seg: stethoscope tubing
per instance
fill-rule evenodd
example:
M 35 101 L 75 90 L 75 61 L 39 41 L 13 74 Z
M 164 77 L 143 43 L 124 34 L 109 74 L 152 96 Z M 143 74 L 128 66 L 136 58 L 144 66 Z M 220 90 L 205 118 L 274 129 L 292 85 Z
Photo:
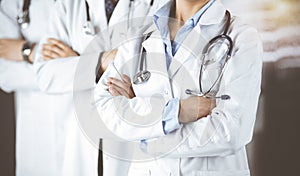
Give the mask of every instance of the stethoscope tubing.
M 22 11 L 19 15 L 18 13 L 17 20 L 17 22 L 21 28 L 22 29 L 26 29 L 29 25 L 30 22 L 29 9 L 31 2 L 31 0 L 24 0 L 23 3 Z
M 221 79 L 227 66 L 228 61 L 231 57 L 233 49 L 233 42 L 230 36 L 227 35 L 229 29 L 231 17 L 229 10 L 228 12 L 227 10 L 225 14 L 227 18 L 224 31 L 222 34 L 216 36 L 210 40 L 204 48 L 202 52 L 202 62 L 200 68 L 199 79 L 199 83 L 200 93 L 204 95 L 206 95 L 210 93 L 211 91 L 217 84 Z M 226 54 L 225 64 L 224 65 L 221 72 L 210 88 L 204 93 L 202 88 L 202 84 L 201 82 L 203 74 L 204 60 L 205 55 L 207 52 L 208 48 L 214 44 L 217 40 L 221 40 L 219 39 L 224 39 L 228 41 L 229 43 L 229 48 Z
M 203 49 L 202 54 L 202 62 L 200 68 L 199 81 L 200 93 L 197 93 L 188 89 L 184 92 L 187 94 L 205 97 L 208 98 L 212 98 L 216 99 L 219 98 L 223 100 L 227 100 L 231 97 L 228 95 L 215 96 L 209 95 L 211 91 L 217 84 L 221 79 L 227 66 L 228 61 L 231 57 L 232 52 L 233 48 L 233 42 L 230 36 L 227 35 L 229 29 L 231 18 L 230 12 L 228 11 L 227 10 L 225 14 L 227 18 L 224 31 L 222 34 L 216 36 L 209 41 Z M 216 41 L 222 39 L 226 39 L 229 43 L 229 48 L 226 54 L 225 64 L 224 64 L 221 72 L 209 90 L 204 93 L 203 94 L 202 86 L 201 82 L 202 78 L 204 63 L 203 63 L 205 55 L 206 54 L 209 47 L 213 45 Z M 140 53 L 141 53 L 139 59 L 139 69 L 135 76 L 134 77 L 133 83 L 136 84 L 140 84 L 144 82 L 149 81 L 148 80 L 151 74 L 149 74 L 150 72 L 146 70 L 145 60 L 145 56 L 146 52 L 143 46 L 142 47 Z M 148 76 L 149 76 L 147 79 L 143 79 L 143 72 L 147 72 Z M 151 33 L 149 33 L 144 39 L 143 41 L 147 40 L 150 37 Z

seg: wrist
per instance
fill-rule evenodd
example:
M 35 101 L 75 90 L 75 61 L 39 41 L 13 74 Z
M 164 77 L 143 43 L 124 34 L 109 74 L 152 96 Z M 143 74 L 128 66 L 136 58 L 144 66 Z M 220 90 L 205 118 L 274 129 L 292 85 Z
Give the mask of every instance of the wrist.
M 164 109 L 163 114 L 162 123 L 163 121 L 163 129 L 165 134 L 171 133 L 172 132 L 180 128 L 181 128 L 182 124 L 180 124 L 179 119 L 179 108 L 180 100 L 179 98 L 176 98 L 169 100 Z
M 101 55 L 101 59 L 100 64 L 102 71 L 105 71 L 107 67 L 108 63 L 107 65 L 107 60 L 109 56 L 109 52 L 103 52 Z
M 32 43 L 31 52 L 28 59 L 29 59 L 29 60 L 32 64 L 34 61 L 34 52 L 36 44 L 34 43 L 33 45 Z
M 101 77 L 103 73 L 102 64 L 102 60 L 103 52 L 102 52 L 99 54 L 98 61 L 96 68 L 96 81 L 95 79 L 96 83 L 100 80 L 100 76 Z

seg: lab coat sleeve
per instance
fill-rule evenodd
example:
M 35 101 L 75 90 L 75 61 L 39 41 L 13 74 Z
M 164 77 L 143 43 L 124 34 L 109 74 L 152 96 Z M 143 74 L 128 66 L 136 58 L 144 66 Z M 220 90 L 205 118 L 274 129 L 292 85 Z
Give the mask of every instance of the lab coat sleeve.
M 33 90 L 38 89 L 36 78 L 33 71 L 32 65 L 25 62 L 17 62 L 8 60 L 4 58 L 0 58 L 0 88 L 8 92 L 20 90 Z M 0 29 L 0 39 L 8 39 L 6 38 L 14 39 L 19 39 L 23 37 L 19 29 L 19 27 L 15 19 L 14 13 L 17 9 L 13 7 L 17 7 L 14 1 L 7 1 L 1 1 L 0 14 L 0 19 L 2 26 Z
M 146 152 L 155 156 L 168 153 L 168 157 L 196 157 L 225 156 L 234 153 L 243 147 L 251 141 L 252 137 L 261 85 L 262 59 L 262 44 L 255 29 L 249 28 L 242 28 L 242 33 L 235 38 L 235 53 L 229 62 L 220 85 L 219 94 L 226 94 L 230 95 L 231 99 L 226 101 L 218 100 L 216 107 L 212 111 L 210 115 L 195 122 L 185 125 L 180 129 L 167 135 L 157 140 L 148 142 Z
M 96 77 L 95 73 L 97 62 L 98 62 L 99 52 L 94 52 L 96 53 L 91 53 L 84 56 L 83 55 L 79 57 L 61 58 L 48 61 L 42 61 L 44 60 L 37 61 L 34 65 L 34 69 L 37 76 L 38 83 L 41 90 L 47 93 L 53 94 L 66 93 L 70 93 L 74 91 L 79 91 L 91 89 L 95 88 L 95 83 Z M 43 56 L 37 56 L 41 58 Z M 84 60 L 81 58 L 85 58 Z
M 47 93 L 57 94 L 62 93 L 70 93 L 74 91 L 87 90 L 95 87 L 95 71 L 98 59 L 100 53 L 100 49 L 96 50 L 85 56 L 70 57 L 64 58 L 56 58 L 52 60 L 48 61 L 43 61 L 42 50 L 42 45 L 46 42 L 49 37 L 53 37 L 62 41 L 71 47 L 71 42 L 69 41 L 70 35 L 66 26 L 68 22 L 66 18 L 66 10 L 65 1 L 60 0 L 55 3 L 55 10 L 54 10 L 50 20 L 49 36 L 45 38 L 39 43 L 36 55 L 35 54 L 34 70 L 37 76 L 38 83 L 41 90 Z M 76 84 L 80 82 L 83 84 Z
M 11 61 L 3 59 L 0 59 L 0 88 L 7 92 L 17 91 L 22 90 L 22 91 L 31 90 L 38 90 L 38 87 L 35 75 L 33 71 L 32 65 L 25 62 L 19 62 Z
M 120 73 L 130 75 L 133 69 L 131 66 L 123 66 L 129 63 L 127 58 L 132 58 L 127 50 L 122 47 L 120 47 L 116 56 L 116 58 L 109 66 L 102 76 L 97 85 L 94 92 L 94 98 L 96 107 L 98 111 L 99 117 L 108 129 L 116 136 L 121 140 L 130 141 L 139 141 L 143 139 L 151 139 L 159 137 L 165 135 L 163 130 L 162 119 L 163 110 L 167 102 L 164 98 L 160 96 L 142 97 L 136 97 L 129 99 L 123 96 L 114 96 L 109 93 L 107 83 L 109 77 L 113 77 L 121 80 Z M 128 46 L 131 44 L 125 44 Z M 152 118 L 156 116 L 156 119 Z

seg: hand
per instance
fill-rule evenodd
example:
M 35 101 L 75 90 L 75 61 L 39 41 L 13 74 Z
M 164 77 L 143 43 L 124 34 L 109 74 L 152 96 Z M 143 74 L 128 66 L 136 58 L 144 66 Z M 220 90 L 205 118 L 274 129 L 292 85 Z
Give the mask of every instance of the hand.
M 105 71 L 108 66 L 110 62 L 114 60 L 118 50 L 116 49 L 112 49 L 114 50 L 107 51 L 102 54 L 101 63 L 101 68 L 103 72 Z
M 183 100 L 180 100 L 180 104 L 179 117 L 178 119 L 180 123 L 184 124 L 196 121 L 201 118 L 206 116 L 210 114 L 212 109 L 215 107 L 216 107 L 216 103 L 214 99 L 205 98 L 205 97 L 192 96 L 188 98 Z
M 123 74 L 122 76 L 122 80 L 121 80 L 114 78 L 110 77 L 107 84 L 108 85 L 108 89 L 110 93 L 114 96 L 124 96 L 130 99 L 136 96 L 133 90 L 130 78 L 127 75 Z
M 43 44 L 42 47 L 42 52 L 44 61 L 45 60 L 50 60 L 56 58 L 64 58 L 74 56 L 79 56 L 79 54 L 70 47 L 61 41 L 53 38 L 49 38 L 47 44 Z
M 22 52 L 23 45 L 26 41 L 25 40 L 13 39 L 0 39 L 0 57 L 6 59 L 16 61 L 23 61 L 23 57 Z M 33 53 L 32 51 L 31 53 Z

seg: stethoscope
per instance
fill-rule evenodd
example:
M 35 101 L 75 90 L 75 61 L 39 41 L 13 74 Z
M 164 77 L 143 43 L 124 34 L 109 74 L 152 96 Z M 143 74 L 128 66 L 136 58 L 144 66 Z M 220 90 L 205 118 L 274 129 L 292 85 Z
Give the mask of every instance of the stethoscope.
M 23 5 L 22 12 L 18 14 L 17 18 L 17 22 L 22 29 L 24 29 L 28 28 L 30 21 L 29 13 L 29 9 L 31 2 L 31 0 L 24 0 Z
M 89 5 L 87 1 L 85 0 L 86 14 L 86 22 L 83 26 L 83 31 L 84 29 L 85 34 L 90 35 L 95 35 L 96 33 L 94 28 L 91 22 L 91 20 L 89 10 Z
M 220 81 L 223 75 L 226 66 L 228 61 L 231 57 L 232 52 L 233 48 L 233 43 L 231 38 L 228 34 L 228 30 L 230 25 L 231 16 L 229 11 L 226 11 L 225 16 L 226 14 L 226 22 L 224 31 L 222 34 L 218 35 L 210 40 L 203 49 L 202 52 L 202 61 L 200 69 L 199 81 L 200 93 L 187 89 L 185 91 L 186 94 L 199 96 L 216 99 L 226 100 L 230 99 L 230 95 L 225 95 L 217 96 L 210 94 L 213 89 Z M 210 60 L 206 60 L 207 55 L 208 57 L 208 52 L 211 51 L 216 46 L 220 44 L 220 41 L 224 47 L 225 45 L 225 61 L 224 63 L 221 71 L 217 78 L 206 92 L 203 91 L 203 89 L 201 81 L 203 77 L 203 71 L 205 66 L 208 65 Z M 146 69 L 145 56 L 146 51 L 144 47 L 142 45 L 141 49 L 141 53 L 139 59 L 139 68 L 138 72 L 134 75 L 133 79 L 133 83 L 137 85 L 137 84 L 141 84 L 147 82 L 151 76 L 151 73 Z M 148 39 L 150 37 L 151 33 L 144 37 L 144 41 Z
M 83 26 L 83 31 L 84 29 L 85 34 L 90 35 L 95 35 L 96 33 L 93 25 L 91 21 L 89 10 L 89 5 L 87 1 L 85 0 L 86 14 L 86 22 Z M 134 5 L 133 7 L 134 0 L 130 0 L 129 3 L 129 11 L 127 19 L 127 30 L 131 25 L 131 21 L 132 17 L 131 19 L 134 9 Z M 147 12 L 146 13 L 147 15 L 150 9 L 153 4 L 154 0 L 151 0 L 150 3 L 150 5 Z
M 134 75 L 133 79 L 133 83 L 137 85 L 137 84 L 141 84 L 147 82 L 151 76 L 151 72 L 146 69 L 146 65 L 145 61 L 146 61 L 145 57 L 146 51 L 144 47 L 142 45 L 141 49 L 140 53 L 141 53 L 139 56 L 139 71 Z M 143 40 L 144 41 L 146 40 L 151 36 L 152 32 L 151 32 L 145 36 Z

